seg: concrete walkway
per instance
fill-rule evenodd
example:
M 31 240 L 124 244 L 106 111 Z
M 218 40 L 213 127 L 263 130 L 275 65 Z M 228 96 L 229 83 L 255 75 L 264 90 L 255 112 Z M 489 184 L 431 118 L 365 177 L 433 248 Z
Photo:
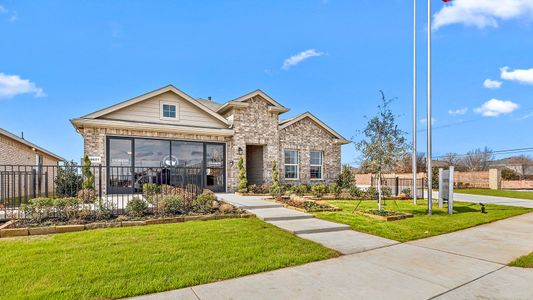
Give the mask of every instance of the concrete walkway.
M 233 194 L 217 194 L 217 197 L 238 207 L 246 210 L 254 214 L 261 219 L 280 228 L 295 234 L 300 237 L 306 239 L 319 243 L 329 248 L 334 249 L 343 254 L 352 254 L 397 244 L 399 242 L 367 234 L 354 231 L 348 225 L 317 219 L 311 214 L 301 212 L 291 209 L 285 208 L 280 204 L 270 201 L 264 200 L 262 196 L 240 196 Z
M 458 193 L 454 193 L 454 200 L 457 201 L 479 203 L 485 203 L 502 205 L 524 207 L 533 208 L 533 200 L 522 199 L 514 198 L 501 197 L 493 196 L 477 195 Z M 438 192 L 433 192 L 434 199 L 438 199 Z
M 533 213 L 512 218 L 448 234 L 402 244 L 395 244 L 386 240 L 348 230 L 307 233 L 298 235 L 338 250 L 345 246 L 347 251 L 357 250 L 357 253 L 323 261 L 177 290 L 138 297 L 138 299 L 321 299 L 533 299 L 533 270 L 508 267 L 504 266 L 515 258 L 533 251 Z M 240 198 L 233 195 L 219 195 L 226 200 L 244 207 L 248 205 L 265 218 L 273 217 L 275 213 L 260 210 L 280 207 L 260 208 L 262 204 L 269 206 L 256 198 Z M 307 216 L 287 212 L 286 217 L 292 219 L 281 221 L 267 221 L 273 224 L 288 227 L 284 222 L 312 220 Z M 325 224 L 325 228 L 330 228 L 331 224 Z M 381 248 L 375 245 L 383 242 Z M 364 249 L 365 244 L 373 246 Z

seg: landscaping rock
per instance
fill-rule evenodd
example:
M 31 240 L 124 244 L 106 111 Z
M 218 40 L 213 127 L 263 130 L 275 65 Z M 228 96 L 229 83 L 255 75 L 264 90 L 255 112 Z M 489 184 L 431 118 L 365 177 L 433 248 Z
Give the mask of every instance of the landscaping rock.
M 233 211 L 234 207 L 232 205 L 225 203 L 224 203 L 220 205 L 219 210 L 222 213 L 228 213 L 232 211 Z
M 4 229 L 0 230 L 0 237 L 4 238 L 5 237 L 28 236 L 27 235 L 29 234 L 28 229 L 29 228 L 14 228 L 10 229 Z
M 211 205 L 212 208 L 214 209 L 218 209 L 220 207 L 220 203 L 217 201 L 213 201 Z
M 56 233 L 61 233 L 72 232 L 81 231 L 85 230 L 85 225 L 64 225 L 60 226 L 57 226 L 55 227 L 56 231 Z
M 39 235 L 52 234 L 56 233 L 56 229 L 55 226 L 51 226 L 49 227 L 39 227 L 29 228 L 29 235 Z

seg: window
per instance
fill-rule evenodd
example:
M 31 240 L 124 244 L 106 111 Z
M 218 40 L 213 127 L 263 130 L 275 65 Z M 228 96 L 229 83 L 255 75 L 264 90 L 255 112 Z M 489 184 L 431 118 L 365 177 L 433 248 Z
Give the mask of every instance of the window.
M 177 117 L 177 105 L 173 104 L 167 104 L 163 103 L 161 108 L 162 110 L 162 115 L 161 113 L 162 118 L 176 119 Z
M 311 151 L 310 154 L 310 178 L 313 179 L 322 179 L 323 158 L 323 153 L 320 151 Z
M 284 155 L 284 160 L 285 170 L 284 174 L 285 179 L 298 179 L 299 175 L 299 167 L 298 163 L 299 159 L 299 154 L 297 150 L 285 150 Z

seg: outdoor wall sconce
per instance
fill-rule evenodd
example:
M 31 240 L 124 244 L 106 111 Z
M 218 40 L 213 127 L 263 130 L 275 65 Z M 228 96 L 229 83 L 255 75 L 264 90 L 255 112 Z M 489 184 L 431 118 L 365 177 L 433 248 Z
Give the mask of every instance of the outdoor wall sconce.
M 240 146 L 237 151 L 237 153 L 239 156 L 243 154 L 243 150 Z

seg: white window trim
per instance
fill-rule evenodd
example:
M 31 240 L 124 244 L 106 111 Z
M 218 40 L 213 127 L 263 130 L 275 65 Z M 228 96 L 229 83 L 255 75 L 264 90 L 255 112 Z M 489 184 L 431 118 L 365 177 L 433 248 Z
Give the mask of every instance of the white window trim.
M 162 120 L 179 121 L 180 109 L 179 104 L 178 102 L 170 101 L 160 101 L 160 119 Z M 168 117 L 164 117 L 163 112 L 163 105 L 171 105 L 176 107 L 176 117 L 174 118 Z
M 299 177 L 300 171 L 300 165 L 299 167 L 300 159 L 300 155 L 299 150 L 293 149 L 284 149 L 283 156 L 284 167 L 283 170 L 284 179 L 287 180 L 300 180 L 300 175 Z M 285 161 L 285 152 L 287 151 L 291 151 L 296 152 L 296 157 L 297 163 L 295 164 L 286 164 Z M 285 166 L 296 166 L 296 178 L 288 178 L 286 177 L 286 173 Z
M 309 159 L 310 166 L 309 173 L 310 171 L 309 177 L 310 175 L 310 180 L 323 180 L 324 166 L 323 168 L 324 160 L 324 152 L 322 151 L 316 151 L 312 150 L 309 155 L 310 161 Z M 317 152 L 321 154 L 321 164 L 317 165 L 318 164 L 311 164 L 311 152 Z M 319 166 L 321 171 L 320 174 L 320 178 L 311 178 L 311 167 L 316 167 L 314 166 Z

